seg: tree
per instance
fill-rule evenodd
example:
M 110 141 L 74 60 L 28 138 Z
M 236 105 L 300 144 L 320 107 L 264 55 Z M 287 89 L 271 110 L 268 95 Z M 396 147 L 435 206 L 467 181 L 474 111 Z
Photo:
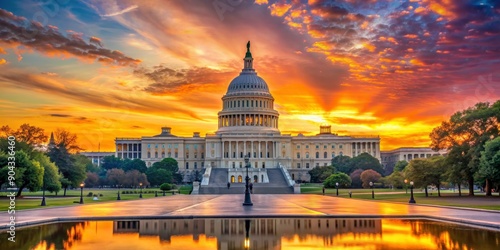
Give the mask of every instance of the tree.
M 34 146 L 39 146 L 46 142 L 47 141 L 47 137 L 44 132 L 44 129 L 27 124 L 23 124 L 14 132 L 11 131 L 11 135 L 15 135 L 16 141 L 21 141 L 27 143 L 27 144 L 36 147 Z
M 34 159 L 40 163 L 40 164 L 44 169 L 43 179 L 42 184 L 42 188 L 50 192 L 56 192 L 60 191 L 62 186 L 61 185 L 60 179 L 61 177 L 58 170 L 57 166 L 52 162 L 51 162 L 49 157 L 41 153 L 37 153 L 34 158 Z
M 386 177 L 385 178 L 386 182 L 393 186 L 394 187 L 398 188 L 402 188 L 404 185 L 404 177 L 401 171 L 394 171 L 392 174 Z
M 457 112 L 451 116 L 449 121 L 445 121 L 439 126 L 434 128 L 430 136 L 432 142 L 431 147 L 435 150 L 444 149 L 448 149 L 448 157 L 457 164 L 450 165 L 458 169 L 452 172 L 457 173 L 461 173 L 462 178 L 468 182 L 469 188 L 469 195 L 474 195 L 474 175 L 478 171 L 481 153 L 484 149 L 484 144 L 493 137 L 499 137 L 500 100 L 495 103 L 491 105 L 488 103 L 478 103 L 474 106 L 462 111 Z
M 441 184 L 445 177 L 445 174 L 444 176 L 446 166 L 445 163 L 445 157 L 441 156 L 434 156 L 434 157 L 427 159 L 426 159 L 430 164 L 430 168 L 428 172 L 428 176 L 429 180 L 428 182 L 435 185 L 438 191 L 438 196 L 440 196 L 440 192 Z
M 496 138 L 487 142 L 486 143 L 484 149 L 481 153 L 480 163 L 480 167 L 478 173 L 479 178 L 484 179 L 486 183 L 486 196 L 492 196 L 491 188 L 492 190 L 492 184 L 496 183 L 497 185 L 500 184 L 500 137 Z
M 119 158 L 118 158 L 113 155 L 109 156 L 105 156 L 103 159 L 103 162 L 101 166 L 101 168 L 105 171 L 112 169 L 123 169 L 123 161 Z
M 350 184 L 354 187 L 358 187 L 356 188 L 362 187 L 362 181 L 360 176 L 363 171 L 362 169 L 355 169 L 350 175 L 351 181 L 352 179 L 352 184 Z
M 92 172 L 87 172 L 85 181 L 84 182 L 86 187 L 97 187 L 99 184 L 99 177 L 96 173 Z
M 37 191 L 41 188 L 43 181 L 44 169 L 39 162 L 31 159 L 25 152 L 21 150 L 22 151 L 16 151 L 15 158 L 15 164 L 16 168 L 15 172 L 15 182 L 18 189 L 17 197 L 20 196 L 24 188 L 27 188 L 31 191 Z
M 395 165 L 394 167 L 394 171 L 400 171 L 398 172 L 404 171 L 404 170 L 409 163 L 407 161 L 403 160 L 402 161 L 398 161 Z
M 350 163 L 351 159 L 349 156 L 340 155 L 336 155 L 332 160 L 332 165 L 336 171 L 346 173 L 348 174 L 351 173 L 351 167 Z
M 169 158 L 165 158 L 163 159 L 159 162 L 155 162 L 152 166 L 152 167 L 164 169 L 173 173 L 177 173 L 179 170 L 178 166 L 178 162 L 174 159 L 170 157 Z
M 162 184 L 163 183 L 172 183 L 173 181 L 173 175 L 171 172 L 161 168 L 153 167 L 151 167 L 146 171 L 146 175 L 148 180 L 152 186 L 157 186 Z
M 360 176 L 362 183 L 363 188 L 368 188 L 370 187 L 369 183 L 371 182 L 375 183 L 376 182 L 381 178 L 381 174 L 376 171 L 371 169 L 366 169 L 368 170 L 363 171 Z
M 310 181 L 310 182 L 315 183 L 320 183 L 324 182 L 324 180 L 334 173 L 335 170 L 333 166 L 318 166 L 309 171 L 309 175 L 311 176 Z
M 150 185 L 150 183 L 148 181 L 147 176 L 143 173 L 142 173 L 137 170 L 130 170 L 132 171 L 127 171 L 125 174 L 124 185 L 129 186 L 139 186 L 140 182 L 141 183 L 145 186 Z
M 371 169 L 377 172 L 382 175 L 384 172 L 383 168 L 378 159 L 374 157 L 367 153 L 361 153 L 361 154 L 351 159 L 350 164 L 350 170 L 359 169 L 357 168 L 365 170 L 370 169 Z
M 339 187 L 350 187 L 352 182 L 350 177 L 347 174 L 339 172 L 340 173 L 333 174 L 328 177 L 323 183 L 326 188 L 334 188 L 336 187 L 336 183 L 339 183 Z
M 72 153 L 76 153 L 82 150 L 84 150 L 78 146 L 77 141 L 77 135 L 69 132 L 69 131 L 62 129 L 59 128 L 55 130 L 54 136 L 55 144 L 59 147 L 65 147 L 68 152 Z
M 143 161 L 139 159 L 135 159 L 131 160 L 129 159 L 125 159 L 123 162 L 123 169 L 125 172 L 133 170 L 136 170 L 140 172 L 141 173 L 145 173 L 147 169 L 146 163 Z
M 125 181 L 125 173 L 122 169 L 118 169 L 114 168 L 107 171 L 106 175 L 107 183 L 110 185 L 115 186 L 120 185 L 124 185 Z
M 425 190 L 426 197 L 428 197 L 428 189 L 427 187 L 435 182 L 433 178 L 433 174 L 432 163 L 429 159 L 421 158 L 423 159 L 415 159 L 411 160 L 405 170 L 405 175 L 409 181 L 414 181 L 414 186 L 419 187 L 423 187 Z
M 51 161 L 55 163 L 59 170 L 62 176 L 61 183 L 62 187 L 64 190 L 64 197 L 66 194 L 67 188 L 70 186 L 77 187 L 83 182 L 86 177 L 86 171 L 85 160 L 79 156 L 75 156 L 70 154 L 64 143 L 59 143 L 54 146 L 49 148 L 48 155 Z

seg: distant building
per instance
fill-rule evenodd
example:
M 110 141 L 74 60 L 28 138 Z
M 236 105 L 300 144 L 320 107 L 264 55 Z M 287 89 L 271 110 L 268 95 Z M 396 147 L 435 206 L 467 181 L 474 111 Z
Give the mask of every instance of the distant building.
M 110 156 L 115 155 L 115 152 L 80 152 L 80 154 L 85 156 L 89 158 L 92 162 L 94 165 L 99 166 L 101 165 L 105 156 Z
M 394 167 L 398 161 L 405 161 L 409 162 L 413 159 L 420 158 L 429 158 L 433 156 L 446 155 L 447 151 L 446 150 L 434 151 L 428 147 L 403 147 L 388 151 L 381 151 L 381 164 L 382 164 L 386 174 L 392 173 Z

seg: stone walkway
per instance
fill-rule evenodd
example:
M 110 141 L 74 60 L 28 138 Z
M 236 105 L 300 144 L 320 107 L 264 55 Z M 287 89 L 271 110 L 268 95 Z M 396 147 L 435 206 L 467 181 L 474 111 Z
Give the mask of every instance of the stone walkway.
M 139 200 L 110 202 L 106 203 L 87 205 L 79 205 L 68 207 L 60 207 L 16 211 L 16 227 L 57 221 L 80 220 L 108 220 L 129 218 L 182 218 L 205 217 L 293 217 L 300 216 L 343 217 L 418 217 L 436 219 L 485 227 L 500 230 L 500 213 L 484 211 L 414 205 L 379 202 L 327 196 L 305 194 L 275 195 L 261 195 L 256 194 L 252 195 L 253 206 L 242 207 L 243 195 L 180 195 Z M 10 215 L 5 212 L 0 212 L 0 229 L 7 229 Z

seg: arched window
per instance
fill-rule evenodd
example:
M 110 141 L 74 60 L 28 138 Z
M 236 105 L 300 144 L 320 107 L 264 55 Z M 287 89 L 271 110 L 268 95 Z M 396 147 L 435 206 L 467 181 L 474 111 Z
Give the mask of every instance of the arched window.
M 238 177 L 238 182 L 241 183 L 242 183 L 242 177 L 240 174 Z
M 231 183 L 234 183 L 235 181 L 235 177 L 233 174 L 231 177 Z
M 324 157 L 326 160 L 327 156 L 327 152 L 324 152 Z
M 186 169 L 189 169 L 189 162 L 186 162 L 185 166 L 186 164 Z
M 319 158 L 319 152 L 316 152 L 316 158 Z
M 309 158 L 309 154 L 310 153 L 306 152 L 306 158 Z
M 151 158 L 151 153 L 149 152 L 147 152 L 147 158 Z

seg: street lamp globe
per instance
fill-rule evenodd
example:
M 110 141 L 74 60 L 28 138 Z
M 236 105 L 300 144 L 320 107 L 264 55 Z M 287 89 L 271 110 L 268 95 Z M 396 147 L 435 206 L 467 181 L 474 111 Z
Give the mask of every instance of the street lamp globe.
M 80 185 L 81 191 L 80 204 L 84 204 L 83 197 L 83 191 L 84 183 L 81 183 Z
M 373 182 L 369 182 L 370 187 L 374 186 L 373 185 Z

